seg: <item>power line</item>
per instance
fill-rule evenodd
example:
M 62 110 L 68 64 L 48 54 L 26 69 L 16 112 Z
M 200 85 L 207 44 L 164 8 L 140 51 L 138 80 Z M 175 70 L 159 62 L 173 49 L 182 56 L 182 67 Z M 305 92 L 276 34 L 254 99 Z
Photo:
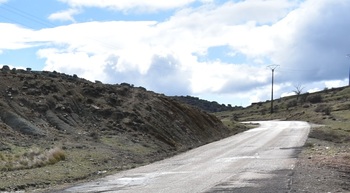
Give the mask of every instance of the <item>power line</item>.
M 14 14 L 38 24 L 45 27 L 52 28 L 57 27 L 52 23 L 47 21 L 40 18 L 39 17 L 22 10 L 14 7 L 10 5 L 6 4 L 1 4 L 0 7 L 0 9 L 2 9 L 8 12 L 10 12 Z M 16 23 L 28 28 L 32 29 L 33 27 L 24 22 L 11 18 L 7 17 L 2 14 L 0 14 L 0 17 L 8 21 Z M 110 43 L 99 40 L 99 39 L 88 37 L 85 36 L 86 38 L 94 41 L 99 43 L 104 47 L 112 49 L 115 49 L 115 46 Z M 83 35 L 80 37 L 84 37 Z
M 287 72 L 313 72 L 316 70 L 314 69 L 304 69 L 290 68 L 286 67 L 288 68 L 284 67 L 280 67 L 279 69 L 281 69 L 278 71 Z
M 30 28 L 31 28 L 31 27 L 23 23 L 19 22 L 15 20 L 2 15 L 0 15 L 0 18 L 2 18 L 10 22 L 14 22 L 15 23 L 20 24 L 25 27 Z
M 28 20 L 32 21 L 45 27 L 55 27 L 55 25 L 34 15 L 17 8 L 14 7 L 5 3 L 5 4 L 0 5 L 0 8 L 7 11 L 24 18 Z M 29 26 L 27 25 L 23 25 L 27 27 Z M 22 22 L 18 22 L 16 23 L 20 23 Z

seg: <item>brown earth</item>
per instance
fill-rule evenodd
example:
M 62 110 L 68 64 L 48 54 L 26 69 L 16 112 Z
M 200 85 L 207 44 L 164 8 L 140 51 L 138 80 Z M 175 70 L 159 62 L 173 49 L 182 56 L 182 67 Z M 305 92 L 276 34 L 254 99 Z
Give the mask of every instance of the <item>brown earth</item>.
M 321 93 L 323 101 L 315 103 L 305 101 L 301 102 L 292 97 L 275 100 L 276 113 L 269 115 L 269 102 L 254 104 L 247 108 L 215 115 L 224 121 L 225 126 L 214 116 L 163 95 L 148 91 L 144 88 L 126 84 L 105 85 L 97 81 L 94 83 L 77 77 L 54 72 L 34 72 L 4 68 L 0 72 L 0 191 L 14 191 L 19 190 L 38 191 L 77 182 L 101 177 L 108 174 L 146 164 L 233 134 L 246 129 L 234 121 L 277 119 L 288 120 L 302 120 L 324 125 L 324 127 L 313 127 L 306 145 L 301 152 L 292 177 L 291 192 L 350 192 L 350 88 L 333 89 Z
M 336 143 L 329 141 L 321 140 L 316 138 L 312 138 L 312 131 L 310 136 L 298 159 L 297 165 L 296 165 L 292 179 L 292 186 L 291 192 L 315 193 L 318 192 L 350 192 L 350 145 L 347 143 Z M 313 128 L 314 132 L 318 128 Z
M 179 102 L 166 96 L 149 91 L 141 87 L 135 87 L 126 83 L 111 85 L 102 84 L 99 80 L 94 83 L 77 77 L 55 72 L 38 72 L 10 69 L 5 66 L 0 72 L 0 191 L 10 191 L 23 190 L 32 191 L 36 189 L 53 187 L 58 185 L 96 178 L 118 171 L 146 164 L 228 136 L 233 134 L 242 126 L 227 127 L 216 117 L 198 109 Z

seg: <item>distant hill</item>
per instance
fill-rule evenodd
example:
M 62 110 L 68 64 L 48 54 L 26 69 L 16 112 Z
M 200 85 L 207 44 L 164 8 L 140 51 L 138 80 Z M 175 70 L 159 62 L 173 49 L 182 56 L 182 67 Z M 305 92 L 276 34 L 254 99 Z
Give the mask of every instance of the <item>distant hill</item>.
M 241 109 L 244 107 L 239 107 L 237 106 L 233 107 L 229 104 L 230 105 L 220 104 L 215 101 L 209 101 L 201 99 L 197 98 L 199 97 L 185 96 L 173 96 L 172 98 L 188 104 L 203 110 L 212 113 L 226 111 L 232 111 Z

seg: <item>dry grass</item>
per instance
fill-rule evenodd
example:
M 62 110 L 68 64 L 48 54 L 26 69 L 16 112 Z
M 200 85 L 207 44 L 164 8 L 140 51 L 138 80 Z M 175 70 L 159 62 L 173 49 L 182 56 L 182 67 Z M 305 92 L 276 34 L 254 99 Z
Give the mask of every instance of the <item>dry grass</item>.
M 327 141 L 335 143 L 345 143 L 349 142 L 350 138 L 350 136 L 342 131 L 341 129 L 334 129 L 331 127 L 322 127 L 320 128 L 313 128 L 310 133 L 308 137 L 326 141 Z
M 274 114 L 269 114 L 270 105 L 270 101 L 256 103 L 246 108 L 240 110 L 228 112 L 222 112 L 215 114 L 224 121 L 222 122 L 232 119 L 239 121 L 268 120 L 278 119 L 283 120 L 300 120 L 318 124 L 326 125 L 326 127 L 318 127 L 311 130 L 309 137 L 323 141 L 339 144 L 349 144 L 350 140 L 350 87 L 342 87 L 344 88 L 330 89 L 326 89 L 322 92 L 306 94 L 302 94 L 298 99 L 294 96 L 277 99 L 274 102 Z
M 47 150 L 41 150 L 38 148 L 32 148 L 23 153 L 0 153 L 0 170 L 3 171 L 9 171 L 16 170 L 33 168 L 46 166 L 47 165 L 51 165 L 66 159 L 66 155 L 64 151 L 61 149 L 57 147 Z

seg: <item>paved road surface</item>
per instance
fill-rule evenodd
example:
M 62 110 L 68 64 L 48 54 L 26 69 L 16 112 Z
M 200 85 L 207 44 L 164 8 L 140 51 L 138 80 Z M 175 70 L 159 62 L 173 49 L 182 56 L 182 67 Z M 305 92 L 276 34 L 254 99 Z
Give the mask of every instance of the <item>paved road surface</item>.
M 78 185 L 61 191 L 62 192 L 109 192 L 132 193 L 184 193 L 243 192 L 251 193 L 258 192 L 288 192 L 291 184 L 291 180 L 292 170 L 295 164 L 298 151 L 305 141 L 309 130 L 309 125 L 304 122 L 292 122 L 268 121 L 266 122 L 259 122 L 261 127 L 203 146 L 174 157 L 157 162 L 153 164 L 118 173 L 95 181 Z

